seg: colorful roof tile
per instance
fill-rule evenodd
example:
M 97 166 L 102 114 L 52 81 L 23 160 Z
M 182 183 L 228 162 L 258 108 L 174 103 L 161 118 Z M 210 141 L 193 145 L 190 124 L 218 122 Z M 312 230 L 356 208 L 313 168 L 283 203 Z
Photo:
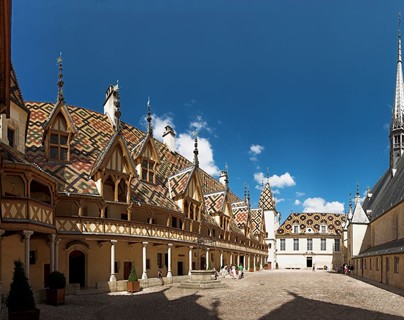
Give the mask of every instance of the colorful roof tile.
M 327 225 L 326 231 L 326 235 L 337 235 L 341 234 L 343 230 L 343 226 L 346 220 L 346 214 L 328 213 L 291 213 L 277 231 L 277 236 L 288 235 L 294 235 L 293 230 L 293 225 L 299 225 L 299 234 L 313 234 L 320 233 L 320 225 Z

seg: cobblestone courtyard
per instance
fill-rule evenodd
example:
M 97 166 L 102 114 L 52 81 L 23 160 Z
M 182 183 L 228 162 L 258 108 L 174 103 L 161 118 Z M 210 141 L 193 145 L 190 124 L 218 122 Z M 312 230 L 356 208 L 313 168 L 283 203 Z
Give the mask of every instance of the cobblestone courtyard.
M 43 304 L 38 305 L 41 310 L 41 319 L 78 319 L 82 320 L 99 319 L 227 319 L 343 319 L 381 319 L 385 320 L 404 319 L 404 291 L 398 291 L 392 292 L 380 287 L 340 274 L 324 272 L 298 271 L 263 271 L 246 274 L 243 280 L 224 279 L 226 286 L 222 289 L 198 291 L 178 288 L 178 284 L 148 288 L 136 294 L 119 293 L 111 294 L 76 295 L 68 296 L 65 305 L 56 307 Z

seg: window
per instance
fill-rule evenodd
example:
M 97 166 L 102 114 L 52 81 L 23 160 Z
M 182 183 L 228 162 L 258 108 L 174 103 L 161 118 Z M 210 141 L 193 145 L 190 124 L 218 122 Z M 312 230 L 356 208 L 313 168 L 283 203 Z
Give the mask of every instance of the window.
M 307 239 L 307 251 L 312 251 L 313 249 L 313 239 Z
M 321 233 L 326 233 L 327 231 L 327 229 L 325 225 L 321 225 L 321 230 L 320 228 L 321 232 L 320 230 Z
M 281 251 L 285 251 L 285 239 L 280 239 L 280 249 Z
M 151 183 L 155 183 L 155 165 L 154 161 L 147 159 L 143 159 L 142 162 L 142 179 Z
M 49 158 L 55 160 L 64 160 L 62 161 L 68 160 L 68 133 L 63 132 L 51 131 L 49 143 Z
M 293 227 L 293 233 L 297 233 L 295 234 L 299 233 L 299 226 L 295 225 Z
M 177 228 L 177 218 L 176 217 L 172 217 L 172 226 L 173 228 Z
M 299 239 L 293 239 L 293 249 L 294 251 L 298 251 L 299 249 Z
M 321 241 L 321 251 L 326 251 L 326 239 L 322 238 Z
M 394 273 L 399 273 L 399 257 L 396 257 L 395 255 L 394 260 Z
M 367 268 L 367 259 L 363 259 L 364 266 L 364 270 L 368 269 Z
M 7 129 L 7 134 L 8 144 L 10 147 L 14 147 L 15 145 L 15 130 L 9 127 Z
M 376 258 L 376 271 L 379 271 L 379 258 Z
M 35 250 L 30 250 L 29 255 L 29 261 L 30 265 L 34 265 L 36 262 L 37 258 L 37 254 Z
M 339 252 L 340 250 L 340 239 L 334 239 L 334 251 Z
M 372 270 L 372 258 L 370 258 L 369 261 L 369 269 Z

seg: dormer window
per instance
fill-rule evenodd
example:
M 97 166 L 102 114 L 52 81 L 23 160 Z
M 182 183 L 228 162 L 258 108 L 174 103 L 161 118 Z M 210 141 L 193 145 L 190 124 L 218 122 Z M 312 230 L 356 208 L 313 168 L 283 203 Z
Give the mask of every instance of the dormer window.
M 67 124 L 64 117 L 61 112 L 56 118 L 54 123 L 49 131 L 48 136 L 48 156 L 50 160 L 54 160 L 67 161 L 69 160 L 69 133 L 67 130 Z
M 142 161 L 142 180 L 152 183 L 155 183 L 155 162 L 149 159 L 145 159 L 145 157 Z
M 294 225 L 293 228 L 293 233 L 297 233 L 295 234 L 299 233 L 299 226 L 298 225 Z
M 327 226 L 325 225 L 321 225 L 320 228 L 320 232 L 322 233 L 326 233 L 327 231 Z

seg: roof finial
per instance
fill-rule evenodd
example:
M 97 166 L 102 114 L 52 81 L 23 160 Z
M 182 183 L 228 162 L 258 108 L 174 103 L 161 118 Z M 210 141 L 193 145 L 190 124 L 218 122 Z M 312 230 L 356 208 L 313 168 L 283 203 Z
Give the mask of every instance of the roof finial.
M 148 111 L 147 121 L 148 123 L 148 132 L 151 136 L 153 135 L 153 131 L 151 121 L 152 123 L 151 110 L 150 101 L 150 97 L 148 97 L 147 105 Z
M 60 52 L 60 54 L 58 58 L 57 59 L 57 63 L 59 67 L 59 72 L 57 86 L 58 84 L 58 92 L 57 101 L 63 104 L 64 104 L 64 97 L 63 88 L 64 84 L 63 77 L 63 66 L 62 62 L 63 62 L 62 56 L 62 52 Z
M 194 165 L 195 167 L 199 167 L 198 152 L 199 154 L 198 149 L 198 145 L 197 132 L 196 130 L 193 134 L 195 143 L 194 144 Z

